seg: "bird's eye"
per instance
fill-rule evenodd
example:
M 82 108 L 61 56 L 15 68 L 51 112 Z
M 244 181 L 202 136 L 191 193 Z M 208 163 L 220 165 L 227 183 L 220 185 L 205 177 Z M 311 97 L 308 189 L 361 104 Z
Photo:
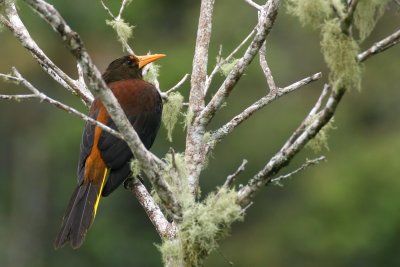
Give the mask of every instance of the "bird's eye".
M 132 60 L 128 60 L 127 63 L 128 66 L 133 66 L 134 62 Z

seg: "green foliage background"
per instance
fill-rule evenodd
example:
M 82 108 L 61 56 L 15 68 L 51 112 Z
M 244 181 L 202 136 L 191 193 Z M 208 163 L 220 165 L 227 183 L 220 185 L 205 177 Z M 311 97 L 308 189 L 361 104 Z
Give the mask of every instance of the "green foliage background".
M 396 47 L 367 61 L 363 73 L 362 92 L 351 91 L 342 102 L 335 117 L 335 130 L 331 131 L 329 143 L 330 150 L 321 152 L 328 157 L 328 162 L 308 170 L 286 183 L 284 188 L 269 186 L 259 194 L 243 222 L 234 224 L 232 236 L 223 241 L 219 253 L 213 253 L 204 266 L 229 266 L 224 257 L 241 266 L 400 266 L 399 244 L 400 240 L 400 142 L 399 67 L 400 47 Z M 154 244 L 160 241 L 152 226 L 134 197 L 122 188 L 102 201 L 95 221 L 82 248 L 76 251 L 69 248 L 53 251 L 52 242 L 58 230 L 65 207 L 75 184 L 76 165 L 83 122 L 46 104 L 33 101 L 20 103 L 1 101 L 0 110 L 0 266 L 20 267 L 75 266 L 161 266 L 161 258 Z M 214 153 L 202 178 L 203 195 L 224 182 L 226 176 L 235 170 L 243 158 L 250 160 L 246 170 L 239 178 L 238 183 L 245 183 L 279 148 L 307 113 L 322 89 L 323 81 L 319 81 L 279 100 L 255 115 L 221 143 Z M 149 51 L 168 54 L 165 59 L 160 60 L 160 82 L 163 90 L 169 89 L 186 73 L 190 73 L 197 25 L 199 3 L 190 0 L 152 1 L 135 0 L 125 12 L 124 19 L 135 26 L 131 43 L 138 55 Z M 284 86 L 316 72 L 323 71 L 325 81 L 328 75 L 319 46 L 319 33 L 310 28 L 303 28 L 294 17 L 289 16 L 281 9 L 275 26 L 268 39 L 268 59 L 278 85 Z M 112 29 L 104 22 L 108 18 L 99 1 L 56 1 L 52 1 L 73 28 L 80 33 L 96 64 L 103 70 L 111 60 L 123 54 Z M 256 22 L 255 11 L 243 1 L 221 0 L 216 2 L 214 24 L 210 54 L 210 68 L 214 65 L 220 44 L 224 44 L 223 57 L 244 38 Z M 7 73 L 14 65 L 37 86 L 48 94 L 86 112 L 80 102 L 47 77 L 27 51 L 23 49 L 7 30 L 0 32 L 0 72 Z M 266 83 L 256 59 L 210 127 L 215 129 L 265 93 Z M 33 36 L 49 56 L 67 72 L 76 77 L 74 61 L 55 33 L 20 1 L 19 11 Z M 399 8 L 393 4 L 379 22 L 376 29 L 362 46 L 362 50 L 399 27 Z M 177 126 L 172 143 L 168 143 L 166 129 L 161 130 L 152 151 L 162 157 L 172 145 L 177 152 L 184 148 L 184 131 Z M 312 151 L 303 151 L 285 171 L 289 171 L 302 163 L 306 157 L 313 157 Z M 1 82 L 0 93 L 25 92 L 22 88 Z M 111 8 L 117 13 L 119 1 L 107 1 Z M 187 100 L 189 86 L 187 82 L 180 90 Z

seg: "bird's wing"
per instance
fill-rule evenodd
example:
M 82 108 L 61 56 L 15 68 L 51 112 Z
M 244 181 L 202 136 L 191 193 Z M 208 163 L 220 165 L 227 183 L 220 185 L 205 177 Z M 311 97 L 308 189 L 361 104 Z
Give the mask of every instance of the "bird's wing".
M 92 123 L 86 122 L 82 136 L 82 139 L 80 147 L 80 153 L 77 172 L 78 182 L 79 185 L 83 182 L 84 176 L 85 164 L 86 160 L 90 153 L 91 152 L 94 140 L 95 127 Z M 89 114 L 90 118 L 96 119 L 98 114 L 98 111 L 92 110 Z
M 108 168 L 110 168 L 110 174 L 103 190 L 103 196 L 107 195 L 120 185 L 129 175 L 130 171 L 130 161 L 133 156 L 126 142 L 103 131 L 99 140 L 98 147 L 101 152 L 101 156 Z M 146 148 L 149 149 L 154 141 L 160 125 L 160 119 L 161 113 L 157 112 L 144 112 L 139 114 L 127 117 L 133 126 Z M 111 128 L 116 129 L 115 123 L 110 119 L 107 125 Z

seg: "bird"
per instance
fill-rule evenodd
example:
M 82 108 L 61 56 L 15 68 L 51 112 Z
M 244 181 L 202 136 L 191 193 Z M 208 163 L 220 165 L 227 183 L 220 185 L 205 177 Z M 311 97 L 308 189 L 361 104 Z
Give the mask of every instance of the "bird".
M 88 230 L 92 226 L 101 197 L 107 196 L 111 193 L 131 175 L 130 162 L 134 156 L 127 144 L 122 140 L 108 133 L 88 121 L 85 125 L 82 137 L 77 173 L 78 182 L 64 214 L 60 230 L 54 242 L 55 250 L 69 243 L 74 250 L 82 245 Z M 148 64 L 165 56 L 163 53 L 143 56 L 126 55 L 112 61 L 101 76 L 118 101 L 134 129 L 147 149 L 151 147 L 159 130 L 162 112 L 162 99 L 159 92 L 155 86 L 143 80 L 142 68 Z M 90 107 L 89 116 L 115 130 L 116 126 L 99 98 L 95 98 Z

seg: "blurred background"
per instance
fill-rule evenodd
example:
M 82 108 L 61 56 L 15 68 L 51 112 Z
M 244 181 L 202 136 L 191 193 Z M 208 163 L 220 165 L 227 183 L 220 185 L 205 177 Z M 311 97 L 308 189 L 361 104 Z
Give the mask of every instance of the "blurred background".
M 284 187 L 269 186 L 259 193 L 244 222 L 234 224 L 231 236 L 222 242 L 218 252 L 214 252 L 204 266 L 229 266 L 227 259 L 237 266 L 400 266 L 400 103 L 400 45 L 366 61 L 362 92 L 349 92 L 341 103 L 335 118 L 335 130 L 330 132 L 329 149 L 317 154 L 305 149 L 280 173 L 286 173 L 301 165 L 305 159 L 325 155 L 328 161 L 305 171 L 284 183 Z M 17 267 L 80 266 L 162 266 L 156 246 L 160 240 L 141 207 L 131 193 L 121 188 L 102 201 L 94 224 L 81 248 L 75 251 L 68 247 L 55 251 L 52 244 L 61 223 L 63 213 L 76 182 L 76 169 L 83 122 L 76 118 L 45 103 L 31 100 L 23 102 L 0 101 L 0 266 Z M 203 196 L 223 182 L 228 174 L 234 172 L 244 158 L 249 160 L 246 171 L 238 177 L 238 183 L 244 183 L 264 165 L 296 128 L 315 102 L 327 78 L 327 72 L 320 52 L 318 32 L 303 27 L 282 8 L 268 40 L 267 57 L 278 86 L 284 86 L 322 70 L 323 79 L 282 98 L 265 108 L 243 124 L 219 145 L 202 176 L 201 183 Z M 200 1 L 182 0 L 135 0 L 124 13 L 125 20 L 136 26 L 130 43 L 138 55 L 150 52 L 168 54 L 161 62 L 160 81 L 162 90 L 169 89 L 191 70 Z M 99 1 L 52 0 L 55 5 L 73 29 L 79 32 L 95 63 L 103 72 L 109 62 L 124 54 L 114 32 L 104 21 L 109 18 Z M 216 0 L 209 66 L 213 66 L 221 43 L 224 57 L 240 43 L 256 23 L 256 11 L 243 1 Z M 80 101 L 51 80 L 5 28 L 0 34 L 0 72 L 9 73 L 13 65 L 37 87 L 50 96 L 83 111 L 87 111 Z M 266 93 L 266 82 L 256 58 L 209 129 L 217 128 Z M 55 63 L 73 77 L 77 76 L 74 60 L 55 33 L 22 2 L 18 2 L 19 11 L 32 36 Z M 362 50 L 399 28 L 400 8 L 392 3 L 373 33 L 362 46 Z M 180 124 L 175 130 L 173 143 L 167 142 L 165 129 L 161 129 L 152 151 L 162 158 L 171 146 L 177 151 L 183 151 L 185 135 Z M 1 82 L 0 94 L 25 93 L 25 88 Z M 115 14 L 119 9 L 120 1 L 106 1 Z M 189 85 L 187 81 L 180 90 L 187 100 Z M 210 96 L 223 79 L 219 75 L 210 92 Z

